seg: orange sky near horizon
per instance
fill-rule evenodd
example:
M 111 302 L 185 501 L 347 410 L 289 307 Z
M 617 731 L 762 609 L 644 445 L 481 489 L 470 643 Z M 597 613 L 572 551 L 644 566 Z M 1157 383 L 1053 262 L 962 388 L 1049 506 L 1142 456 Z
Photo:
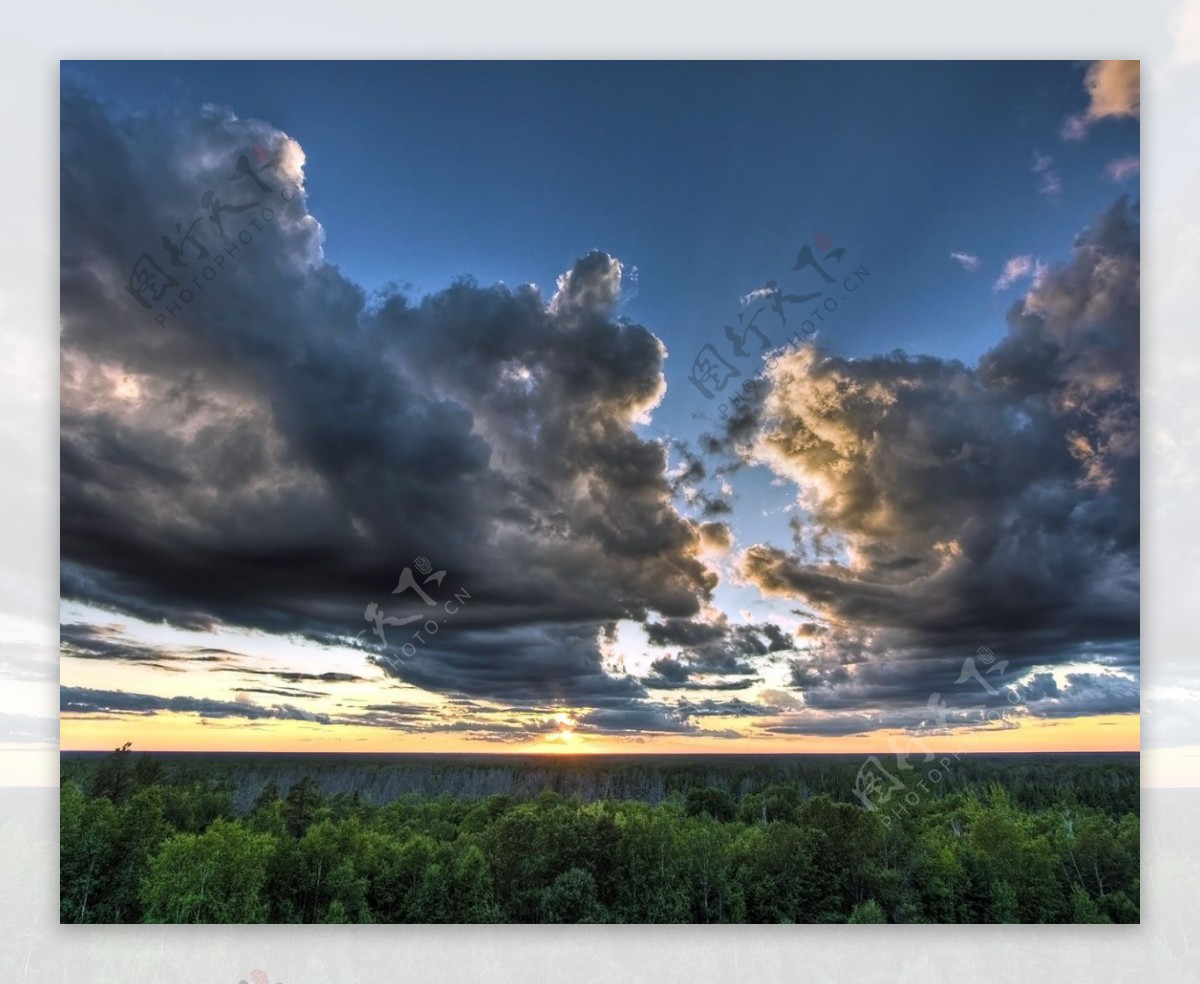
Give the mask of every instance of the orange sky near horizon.
M 560 731 L 528 741 L 475 740 L 456 735 L 400 733 L 379 727 L 288 721 L 232 722 L 227 719 L 205 719 L 189 713 L 162 713 L 149 716 L 105 717 L 65 714 L 61 716 L 61 747 L 63 751 L 108 751 L 130 740 L 135 751 L 181 752 L 386 753 L 530 754 L 893 754 L 906 748 L 910 757 L 923 753 L 922 744 L 935 753 L 1138 752 L 1140 744 L 1140 716 L 1131 714 L 1058 719 L 1023 717 L 1017 727 L 954 730 L 948 734 L 927 736 L 898 730 L 881 730 L 866 734 L 834 737 L 774 734 L 733 739 L 702 736 L 656 735 L 639 739 Z M 742 718 L 729 722 L 736 728 Z

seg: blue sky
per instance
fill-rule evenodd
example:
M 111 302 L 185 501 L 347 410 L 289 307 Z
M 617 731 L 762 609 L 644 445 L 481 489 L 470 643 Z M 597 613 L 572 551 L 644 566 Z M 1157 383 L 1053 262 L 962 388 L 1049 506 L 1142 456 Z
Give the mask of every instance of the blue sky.
M 720 431 L 719 402 L 706 400 L 688 381 L 696 351 L 709 342 L 732 360 L 723 329 L 745 311 L 741 298 L 774 279 L 786 291 L 810 292 L 824 287 L 811 272 L 791 271 L 801 248 L 846 250 L 831 272 L 870 271 L 853 296 L 845 294 L 815 339 L 825 354 L 860 360 L 897 350 L 973 364 L 1006 336 L 1008 311 L 1034 285 L 1030 276 L 997 290 L 1006 262 L 1028 256 L 1031 265 L 1066 263 L 1076 237 L 1123 194 L 1138 198 L 1136 167 L 1114 181 L 1109 165 L 1140 153 L 1137 113 L 1108 113 L 1079 139 L 1064 135 L 1064 122 L 1088 110 L 1087 63 L 1053 62 L 522 62 L 92 62 L 64 64 L 64 77 L 105 102 L 113 119 L 134 117 L 148 133 L 170 118 L 189 119 L 210 103 L 285 133 L 303 148 L 307 211 L 322 224 L 325 260 L 370 293 L 396 283 L 414 301 L 469 275 L 481 285 L 536 283 L 548 299 L 558 277 L 592 249 L 603 250 L 622 261 L 627 293 L 618 312 L 665 342 L 667 395 L 639 434 L 696 444 L 702 434 Z M 732 498 L 733 555 L 758 543 L 787 544 L 800 490 L 788 470 L 746 460 L 722 488 L 710 461 L 705 491 Z M 727 567 L 713 598 L 718 609 L 747 621 L 794 616 L 795 598 L 771 598 Z M 767 310 L 757 321 L 778 344 L 803 318 L 810 305 L 788 307 L 788 330 Z M 738 365 L 750 376 L 758 366 L 753 356 Z

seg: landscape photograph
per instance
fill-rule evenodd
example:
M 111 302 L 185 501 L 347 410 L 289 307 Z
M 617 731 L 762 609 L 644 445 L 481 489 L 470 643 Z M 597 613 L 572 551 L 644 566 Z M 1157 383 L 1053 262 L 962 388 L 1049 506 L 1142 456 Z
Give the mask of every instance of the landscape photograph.
M 60 923 L 340 923 L 1140 923 L 1140 63 L 1065 61 L 62 61 L 60 73 Z

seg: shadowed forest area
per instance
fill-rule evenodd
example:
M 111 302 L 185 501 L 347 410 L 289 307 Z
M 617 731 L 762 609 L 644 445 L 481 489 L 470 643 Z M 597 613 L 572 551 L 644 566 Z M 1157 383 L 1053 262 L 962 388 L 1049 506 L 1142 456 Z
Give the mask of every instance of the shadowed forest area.
M 61 796 L 61 922 L 276 923 L 327 922 L 613 922 L 646 923 L 734 922 L 1139 922 L 1139 775 L 1137 755 L 962 756 L 934 783 L 901 773 L 909 785 L 885 806 L 868 810 L 854 794 L 862 756 L 398 756 L 134 754 L 128 745 L 108 755 L 63 755 Z

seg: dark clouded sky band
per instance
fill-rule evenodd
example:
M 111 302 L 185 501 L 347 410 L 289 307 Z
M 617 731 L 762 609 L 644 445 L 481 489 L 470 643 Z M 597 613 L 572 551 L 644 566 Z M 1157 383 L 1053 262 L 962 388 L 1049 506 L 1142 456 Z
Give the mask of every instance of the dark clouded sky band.
M 62 598 L 154 623 L 201 631 L 227 625 L 358 650 L 363 660 L 350 673 L 276 680 L 316 687 L 354 679 L 374 663 L 405 684 L 452 699 L 489 702 L 491 717 L 422 719 L 375 704 L 352 721 L 402 730 L 463 730 L 483 736 L 532 734 L 538 728 L 494 709 L 573 710 L 581 733 L 735 736 L 720 719 L 752 718 L 765 734 L 845 735 L 922 724 L 927 697 L 981 644 L 1004 654 L 1012 674 L 1028 674 L 1026 711 L 1042 718 L 1136 712 L 1138 696 L 1138 206 L 1120 198 L 1009 311 L 1007 335 L 974 366 L 920 355 L 847 359 L 807 346 L 778 358 L 754 395 L 697 454 L 644 436 L 640 429 L 663 397 L 665 347 L 652 330 L 617 316 L 623 265 L 605 252 L 590 251 L 561 276 L 554 293 L 461 281 L 415 301 L 398 294 L 373 299 L 322 257 L 322 229 L 308 211 L 299 145 L 269 125 L 211 109 L 196 115 L 125 117 L 66 82 L 62 102 Z M 203 210 L 199 203 L 255 147 L 276 162 L 271 179 L 297 190 L 183 315 L 159 321 L 125 288 L 132 263 Z M 694 478 L 713 466 L 761 464 L 812 492 L 813 505 L 790 545 L 759 543 L 740 553 L 740 575 L 767 595 L 794 599 L 815 614 L 797 638 L 769 621 L 739 625 L 711 607 L 718 578 L 704 551 L 730 549 L 729 504 L 709 495 L 695 519 L 680 508 L 671 451 Z M 301 707 L 306 694 L 266 684 L 229 701 L 64 688 L 63 712 L 352 722 Z M 389 595 L 400 568 L 426 556 L 471 600 L 423 644 L 399 655 L 355 638 L 366 602 L 410 615 L 420 604 Z M 203 645 L 182 652 L 131 641 L 111 627 L 64 626 L 64 653 L 78 657 L 217 673 L 238 657 Z M 641 623 L 655 658 L 646 676 L 618 672 L 605 660 L 605 642 L 619 620 Z M 789 690 L 746 696 L 766 665 L 786 666 Z M 945 695 L 968 724 L 979 695 Z

